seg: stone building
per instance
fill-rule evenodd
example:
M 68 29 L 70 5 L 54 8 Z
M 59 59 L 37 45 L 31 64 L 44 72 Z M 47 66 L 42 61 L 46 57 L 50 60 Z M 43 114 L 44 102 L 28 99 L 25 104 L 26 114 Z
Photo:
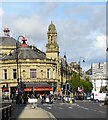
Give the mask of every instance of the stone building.
M 100 92 L 100 88 L 104 86 L 107 86 L 108 84 L 107 72 L 107 68 L 106 65 L 107 67 L 107 62 L 102 62 L 100 63 L 93 63 L 91 66 L 92 75 L 91 76 L 91 81 L 93 85 L 93 91 L 97 91 Z
M 24 85 L 19 83 L 23 83 L 26 85 L 24 89 L 24 91 L 29 92 L 27 93 L 43 94 L 45 93 L 48 94 L 55 92 L 61 93 L 62 85 L 64 83 L 70 78 L 71 74 L 71 70 L 69 67 L 66 59 L 60 57 L 59 54 L 59 46 L 57 40 L 57 33 L 55 25 L 51 22 L 52 23 L 48 26 L 48 30 L 47 34 L 48 38 L 48 42 L 46 45 L 46 52 L 43 52 L 37 48 L 29 45 L 25 42 L 28 41 L 22 36 L 18 36 L 22 38 L 22 43 L 12 37 L 9 36 L 9 29 L 5 29 L 4 34 L 5 32 L 5 36 L 0 37 L 0 52 L 1 56 L 0 63 L 0 74 L 1 72 L 0 79 L 0 84 L 3 92 L 7 91 L 9 94 L 10 97 L 13 93 L 14 95 L 19 91 L 17 90 L 21 90 L 21 86 Z

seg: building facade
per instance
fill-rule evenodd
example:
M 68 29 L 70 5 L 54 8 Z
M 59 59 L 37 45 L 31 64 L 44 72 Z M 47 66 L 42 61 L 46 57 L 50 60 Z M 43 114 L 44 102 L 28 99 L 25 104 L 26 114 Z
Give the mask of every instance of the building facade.
M 105 73 L 107 73 L 106 64 L 108 63 L 104 62 L 102 63 L 93 63 L 91 66 L 92 73 L 91 77 L 91 81 L 93 85 L 93 91 L 97 91 L 100 92 L 100 88 L 104 86 L 107 86 L 108 82 L 107 78 L 107 74 Z
M 27 85 L 25 89 L 25 91 L 30 92 L 35 92 L 35 94 L 42 93 L 46 93 L 48 94 L 56 92 L 61 93 L 62 88 L 62 84 L 64 83 L 70 78 L 71 74 L 71 70 L 68 65 L 67 61 L 63 58 L 61 59 L 59 55 L 59 46 L 57 40 L 57 33 L 55 25 L 51 22 L 51 23 L 48 27 L 48 33 L 47 31 L 48 41 L 46 45 L 46 52 L 43 52 L 37 48 L 36 47 L 27 45 L 26 41 L 28 41 L 22 37 L 22 43 L 21 43 L 17 40 L 9 36 L 9 29 L 7 29 L 3 32 L 5 32 L 5 36 L 0 37 L 0 51 L 1 55 L 0 64 L 0 74 L 1 72 L 0 79 L 0 88 L 1 86 L 3 92 L 7 91 L 10 97 L 13 93 L 15 95 L 18 90 L 20 89 L 19 87 L 19 83 L 22 82 L 26 84 Z M 61 72 L 61 68 L 62 66 L 62 70 Z

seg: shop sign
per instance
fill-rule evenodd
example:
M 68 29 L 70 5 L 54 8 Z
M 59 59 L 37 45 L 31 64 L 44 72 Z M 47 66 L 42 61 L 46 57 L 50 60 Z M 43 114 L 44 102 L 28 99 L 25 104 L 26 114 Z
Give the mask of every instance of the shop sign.
M 32 91 L 32 88 L 25 88 L 24 91 Z

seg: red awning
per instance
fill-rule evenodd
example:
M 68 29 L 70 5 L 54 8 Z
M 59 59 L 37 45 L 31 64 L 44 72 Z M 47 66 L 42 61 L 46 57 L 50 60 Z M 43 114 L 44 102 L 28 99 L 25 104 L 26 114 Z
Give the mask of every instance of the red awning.
M 52 88 L 48 87 L 38 87 L 33 89 L 35 90 L 33 91 L 52 91 Z
M 32 88 L 25 88 L 24 91 L 32 91 Z
M 2 88 L 2 92 L 9 92 L 9 89 L 7 88 Z
M 54 90 L 50 87 L 38 87 L 34 88 L 34 91 L 50 91 Z M 25 87 L 24 91 L 33 91 L 33 88 L 28 88 L 30 87 L 26 88 Z

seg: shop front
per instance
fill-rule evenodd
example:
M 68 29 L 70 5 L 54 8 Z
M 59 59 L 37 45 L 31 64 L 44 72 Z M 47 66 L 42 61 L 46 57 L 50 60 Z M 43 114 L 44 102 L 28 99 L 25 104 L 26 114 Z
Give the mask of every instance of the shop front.
M 40 94 L 40 95 L 45 94 L 49 95 L 53 90 L 52 86 L 47 83 L 38 83 L 34 82 L 36 83 L 25 83 L 26 88 L 25 86 L 24 91 L 26 95 L 28 94 L 30 96 L 33 94 L 36 96 Z

